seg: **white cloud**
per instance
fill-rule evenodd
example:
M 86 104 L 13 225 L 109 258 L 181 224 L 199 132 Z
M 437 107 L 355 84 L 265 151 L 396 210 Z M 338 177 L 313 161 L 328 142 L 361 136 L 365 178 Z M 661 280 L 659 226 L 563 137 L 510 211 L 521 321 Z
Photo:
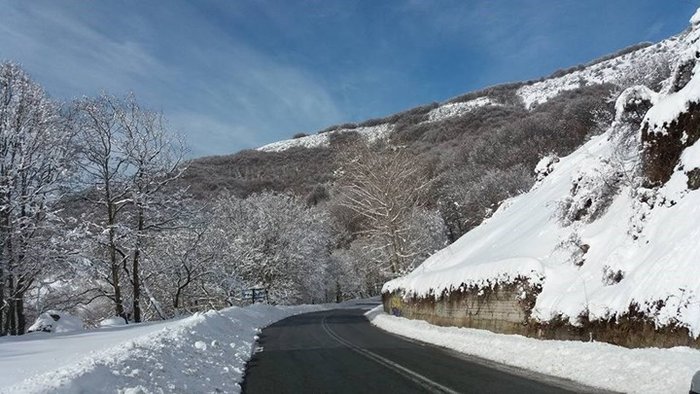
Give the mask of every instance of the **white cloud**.
M 310 75 L 252 48 L 214 25 L 194 7 L 182 4 L 147 18 L 142 15 L 150 10 L 121 9 L 113 3 L 67 3 L 50 2 L 35 4 L 8 1 L 0 3 L 0 59 L 18 61 L 52 94 L 65 98 L 94 94 L 104 89 L 117 94 L 133 91 L 150 106 L 164 111 L 174 128 L 181 130 L 192 147 L 193 155 L 231 153 L 241 148 L 252 147 L 288 136 L 306 125 L 322 126 L 342 118 L 342 114 L 325 88 Z

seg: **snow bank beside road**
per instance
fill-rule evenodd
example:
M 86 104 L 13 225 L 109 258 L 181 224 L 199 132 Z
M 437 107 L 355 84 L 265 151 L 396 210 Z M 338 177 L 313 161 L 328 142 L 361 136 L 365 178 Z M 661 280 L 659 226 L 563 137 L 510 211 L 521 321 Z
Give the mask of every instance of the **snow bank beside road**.
M 286 307 L 255 305 L 243 308 L 234 307 L 219 311 L 212 311 L 177 320 L 146 324 L 139 324 L 55 335 L 43 333 L 0 339 L 0 393 L 22 393 L 53 392 L 72 393 L 87 392 L 94 393 L 137 392 L 141 393 L 162 392 L 240 392 L 240 382 L 260 328 L 295 314 L 323 310 L 327 306 L 317 305 Z
M 497 334 L 484 330 L 450 327 L 438 327 L 419 320 L 411 320 L 385 314 L 379 306 L 367 313 L 368 319 L 377 327 L 396 334 L 497 362 L 579 382 L 583 384 L 613 391 L 640 393 L 687 393 L 692 376 L 700 367 L 700 351 L 685 347 L 666 349 L 647 348 L 643 349 L 631 349 L 598 342 L 587 342 L 532 339 L 516 335 Z

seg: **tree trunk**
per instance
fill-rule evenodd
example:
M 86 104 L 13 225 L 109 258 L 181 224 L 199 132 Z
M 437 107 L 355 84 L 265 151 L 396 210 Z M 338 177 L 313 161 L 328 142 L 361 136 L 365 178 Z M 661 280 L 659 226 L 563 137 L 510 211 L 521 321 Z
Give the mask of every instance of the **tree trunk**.
M 159 303 L 155 299 L 150 291 L 148 286 L 143 285 L 143 289 L 146 296 L 150 299 L 153 306 L 160 319 L 164 320 L 166 319 L 166 315 L 163 311 Z
M 8 307 L 7 330 L 10 335 L 16 335 L 17 327 L 17 322 L 16 309 L 17 303 L 16 305 L 14 297 L 15 289 L 15 283 L 13 275 L 10 274 L 8 278 L 8 291 L 9 295 L 8 300 Z
M 133 316 L 135 322 L 141 322 L 141 318 L 140 297 L 141 293 L 140 274 L 140 257 L 141 239 L 144 226 L 144 216 L 143 209 L 139 207 L 138 218 L 138 225 L 136 242 L 132 267 L 133 305 Z
M 120 268 L 117 262 L 116 250 L 116 246 L 114 243 L 114 229 L 109 229 L 110 237 L 110 243 L 109 248 L 111 264 L 112 284 L 114 291 L 115 312 L 116 316 L 125 317 L 121 292 L 119 281 L 119 272 Z
M 120 266 L 117 260 L 117 256 L 116 235 L 114 227 L 116 223 L 115 216 L 116 214 L 114 205 L 110 200 L 109 190 L 107 193 L 108 224 L 109 230 L 108 229 L 109 240 L 109 255 L 111 267 L 112 283 L 114 291 L 115 315 L 121 317 L 127 320 L 124 310 L 119 280 Z
M 24 293 L 18 293 L 14 300 L 15 306 L 14 305 L 16 323 L 15 321 L 15 331 L 14 335 L 24 335 L 26 328 L 26 318 L 24 304 Z
M 133 298 L 133 317 L 135 322 L 141 322 L 140 294 L 141 292 L 140 285 L 139 264 L 140 252 L 137 248 L 134 253 L 133 266 L 132 264 Z
M 393 223 L 389 226 L 390 230 L 390 238 L 392 250 L 390 259 L 391 267 L 392 274 L 399 274 L 401 262 L 400 257 L 400 249 L 397 231 Z
M 5 320 L 4 318 L 6 313 L 5 298 L 5 276 L 4 259 L 0 256 L 0 336 L 7 335 L 4 324 Z

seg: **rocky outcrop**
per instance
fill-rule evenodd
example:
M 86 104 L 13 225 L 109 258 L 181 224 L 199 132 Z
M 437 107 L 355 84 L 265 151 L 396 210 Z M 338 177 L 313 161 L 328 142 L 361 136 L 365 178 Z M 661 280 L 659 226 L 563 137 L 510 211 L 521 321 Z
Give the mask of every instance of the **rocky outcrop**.
M 663 131 L 652 131 L 647 123 L 642 126 L 641 139 L 643 145 L 643 172 L 652 185 L 660 185 L 668 181 L 678 163 L 684 149 L 694 144 L 700 137 L 700 103 L 693 102 L 688 105 L 688 109 L 669 124 L 663 125 Z

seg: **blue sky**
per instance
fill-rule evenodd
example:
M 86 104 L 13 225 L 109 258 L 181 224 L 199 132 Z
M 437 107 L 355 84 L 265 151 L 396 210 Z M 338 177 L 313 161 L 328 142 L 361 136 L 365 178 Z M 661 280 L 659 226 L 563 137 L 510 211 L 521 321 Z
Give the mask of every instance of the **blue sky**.
M 106 90 L 119 95 L 131 91 L 151 108 L 164 111 L 172 127 L 187 136 L 192 156 L 229 153 L 286 138 L 300 131 L 312 132 L 329 125 L 381 116 L 426 103 L 443 100 L 487 85 L 539 77 L 555 70 L 581 63 L 641 41 L 658 41 L 683 30 L 700 2 L 693 0 L 490 0 L 478 1 L 379 0 L 133 1 L 36 1 L 0 0 L 0 59 L 18 62 L 55 97 L 65 100 Z

